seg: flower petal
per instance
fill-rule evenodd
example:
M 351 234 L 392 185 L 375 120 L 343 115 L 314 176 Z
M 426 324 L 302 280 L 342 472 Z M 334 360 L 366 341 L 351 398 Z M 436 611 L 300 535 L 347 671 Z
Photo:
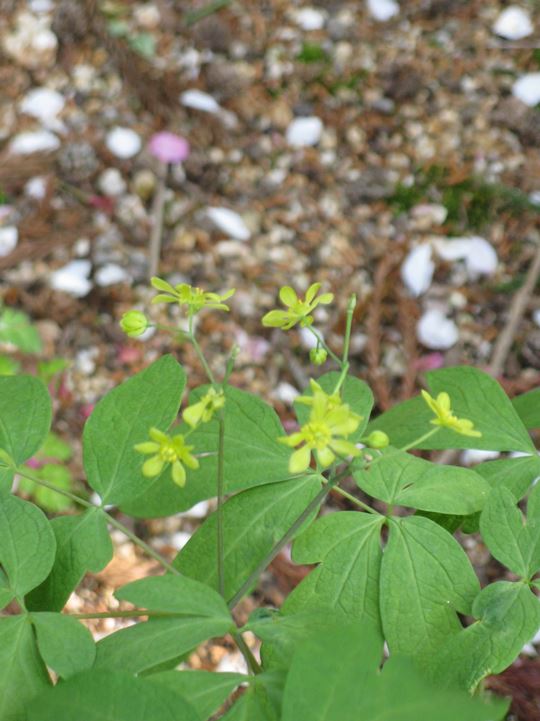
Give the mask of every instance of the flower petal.
M 317 458 L 320 464 L 325 468 L 329 466 L 335 459 L 335 455 L 328 446 L 320 450 L 317 450 Z
M 263 326 L 268 327 L 283 327 L 287 323 L 289 318 L 289 314 L 284 311 L 278 310 L 272 310 L 263 316 L 262 321 Z
M 169 441 L 169 436 L 165 433 L 154 427 L 149 429 L 149 436 L 155 441 L 159 443 L 163 443 Z
M 152 441 L 147 441 L 134 445 L 134 449 L 138 452 L 145 454 L 154 454 L 159 451 L 160 445 Z
M 334 294 L 332 293 L 324 293 L 318 298 L 317 299 L 317 303 L 322 304 L 328 304 L 334 301 Z
M 172 285 L 160 278 L 154 276 L 151 279 L 151 284 L 155 289 L 164 291 L 175 295 L 175 290 Z
M 149 478 L 157 476 L 161 473 L 165 464 L 163 460 L 157 455 L 150 458 L 143 464 L 142 468 L 142 472 L 144 476 Z
M 186 480 L 186 475 L 185 470 L 180 462 L 178 460 L 173 463 L 172 468 L 172 476 L 174 483 L 180 487 L 184 487 Z
M 309 467 L 311 454 L 310 448 L 306 445 L 293 452 L 289 460 L 289 472 L 294 474 L 303 472 Z
M 279 292 L 279 297 L 281 302 L 286 306 L 290 307 L 298 302 L 298 297 L 296 293 L 292 287 L 288 286 L 283 286 Z
M 169 303 L 174 303 L 178 302 L 178 298 L 167 295 L 162 294 L 158 294 L 158 295 L 153 298 L 152 297 L 151 303 L 154 304 L 162 302 Z
M 305 296 L 305 301 L 308 305 L 312 302 L 315 297 L 321 286 L 321 282 L 316 282 L 311 285 L 308 289 Z

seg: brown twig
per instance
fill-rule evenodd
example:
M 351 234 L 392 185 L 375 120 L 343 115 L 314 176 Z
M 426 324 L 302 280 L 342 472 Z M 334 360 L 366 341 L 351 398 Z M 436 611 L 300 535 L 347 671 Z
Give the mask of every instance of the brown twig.
M 413 299 L 406 295 L 400 285 L 396 290 L 399 326 L 403 342 L 403 350 L 406 362 L 406 367 L 404 375 L 402 379 L 400 391 L 400 400 L 405 400 L 409 398 L 414 394 L 417 375 L 417 366 L 416 368 L 417 354 L 416 323 L 417 319 L 417 306 Z

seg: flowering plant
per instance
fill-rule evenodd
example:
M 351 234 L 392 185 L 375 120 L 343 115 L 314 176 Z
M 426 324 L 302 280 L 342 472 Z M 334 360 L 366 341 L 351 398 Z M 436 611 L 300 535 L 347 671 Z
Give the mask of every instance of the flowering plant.
M 425 374 L 429 390 L 374 416 L 371 388 L 351 373 L 348 352 L 355 298 L 347 306 L 345 338 L 341 354 L 327 345 L 313 325 L 315 306 L 333 301 L 314 283 L 301 301 L 291 288 L 281 289 L 280 298 L 289 310 L 268 312 L 262 323 L 288 330 L 298 324 L 311 330 L 323 352 L 314 361 L 331 364 L 295 401 L 297 428 L 287 436 L 274 410 L 264 400 L 231 386 L 229 379 L 235 358 L 234 348 L 219 380 L 196 339 L 192 317 L 202 309 L 224 310 L 233 290 L 221 294 L 153 278 L 157 302 L 178 303 L 187 314 L 189 330 L 170 329 L 175 337 L 193 345 L 209 382 L 192 390 L 185 403 L 186 371 L 168 354 L 108 393 L 96 406 L 83 431 L 83 456 L 86 479 L 97 500 L 88 501 L 33 474 L 25 464 L 44 444 L 51 424 L 51 402 L 44 383 L 28 375 L 0 377 L 0 607 L 11 609 L 0 614 L 0 720 L 14 721 L 91 721 L 99 717 L 125 721 L 241 721 L 456 721 L 485 721 L 504 718 L 508 703 L 482 691 L 483 679 L 508 667 L 540 626 L 540 483 L 540 460 L 528 429 L 540 428 L 540 388 L 510 401 L 494 378 L 471 367 L 445 368 Z M 123 585 L 114 595 L 125 605 L 91 615 L 62 611 L 85 573 L 102 570 L 112 557 L 109 526 L 121 531 L 163 567 L 163 573 Z M 174 558 L 166 558 L 132 532 L 121 519 L 172 516 L 212 497 L 217 507 Z M 262 573 L 290 543 L 293 563 L 313 566 L 278 609 L 262 606 L 248 616 L 244 600 L 258 585 Z M 246 673 L 208 673 L 179 666 L 201 643 L 225 635 L 245 658 Z M 12 493 L 15 476 L 63 495 L 81 508 L 80 513 L 48 519 L 40 509 Z M 482 587 L 456 532 L 475 533 L 511 576 Z M 436 464 L 418 452 L 474 448 L 518 453 L 469 468 Z M 104 615 L 139 620 L 95 642 L 83 620 Z M 152 324 L 139 310 L 123 316 L 122 328 L 131 337 Z M 339 500 L 341 510 L 318 514 L 329 499 Z M 526 518 L 518 505 L 527 497 Z

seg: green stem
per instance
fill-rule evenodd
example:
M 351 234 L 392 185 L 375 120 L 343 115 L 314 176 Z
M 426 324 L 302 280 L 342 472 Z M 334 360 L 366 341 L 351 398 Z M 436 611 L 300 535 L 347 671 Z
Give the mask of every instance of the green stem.
M 217 385 L 214 375 L 207 362 L 202 351 L 198 342 L 195 336 L 193 328 L 193 315 L 189 315 L 189 330 L 187 336 L 188 339 L 192 344 L 200 361 L 209 380 L 212 385 Z
M 350 341 L 353 315 L 356 305 L 356 295 L 352 294 L 347 305 L 346 324 L 346 328 L 344 340 L 343 355 L 341 363 L 342 369 L 341 373 L 333 393 L 337 393 L 344 381 L 350 366 L 348 359 L 350 348 Z
M 243 656 L 250 671 L 255 675 L 261 673 L 262 669 L 260 665 L 257 661 L 249 647 L 242 636 L 241 632 L 231 634 L 235 642 Z
M 333 490 L 341 495 L 365 511 L 376 515 L 380 515 L 377 511 L 354 496 L 348 492 L 338 486 L 334 486 Z
M 308 325 L 307 328 L 312 333 L 319 343 L 328 353 L 332 358 L 334 360 L 338 363 L 341 368 L 342 362 L 340 358 L 331 350 L 323 339 L 320 335 L 312 326 Z
M 424 441 L 428 439 L 437 433 L 441 430 L 441 426 L 432 429 L 417 439 L 399 449 L 401 451 L 406 451 L 417 446 Z
M 221 412 L 218 418 L 219 430 L 218 447 L 217 484 L 217 549 L 218 571 L 218 589 L 220 594 L 224 597 L 225 589 L 224 541 L 223 497 L 224 495 L 224 420 Z
M 417 446 L 425 440 L 436 434 L 442 427 L 438 427 L 431 430 L 408 444 L 385 455 L 383 453 L 372 460 L 368 461 L 363 467 L 363 469 L 373 466 L 383 459 L 386 460 L 399 455 L 399 454 Z
M 56 492 L 89 509 L 97 509 L 103 513 L 106 517 L 108 522 L 120 531 L 161 565 L 165 569 L 176 575 L 180 575 L 179 571 L 164 558 L 141 539 L 130 531 L 128 528 L 118 521 L 100 506 L 98 506 L 68 491 L 59 488 L 48 482 L 31 475 L 18 467 L 15 473 L 37 484 Z
M 63 614 L 79 619 L 90 619 L 113 618 L 136 618 L 144 616 L 153 617 L 182 617 L 184 614 L 160 611 L 155 611 L 140 609 L 134 609 L 132 610 L 111 611 L 101 612 L 76 614 L 68 613 Z

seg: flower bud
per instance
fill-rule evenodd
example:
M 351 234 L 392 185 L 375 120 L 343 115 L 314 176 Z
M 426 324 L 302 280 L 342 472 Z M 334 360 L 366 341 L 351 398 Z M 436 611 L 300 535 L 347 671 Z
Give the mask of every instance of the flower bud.
M 122 330 L 130 337 L 137 337 L 143 334 L 148 327 L 149 323 L 144 313 L 135 310 L 131 310 L 123 314 L 120 323 Z
M 366 439 L 366 445 L 371 448 L 378 449 L 386 448 L 389 444 L 390 440 L 387 434 L 382 431 L 374 430 Z
M 328 355 L 326 349 L 319 347 L 310 349 L 310 359 L 313 364 L 318 366 L 325 363 Z

